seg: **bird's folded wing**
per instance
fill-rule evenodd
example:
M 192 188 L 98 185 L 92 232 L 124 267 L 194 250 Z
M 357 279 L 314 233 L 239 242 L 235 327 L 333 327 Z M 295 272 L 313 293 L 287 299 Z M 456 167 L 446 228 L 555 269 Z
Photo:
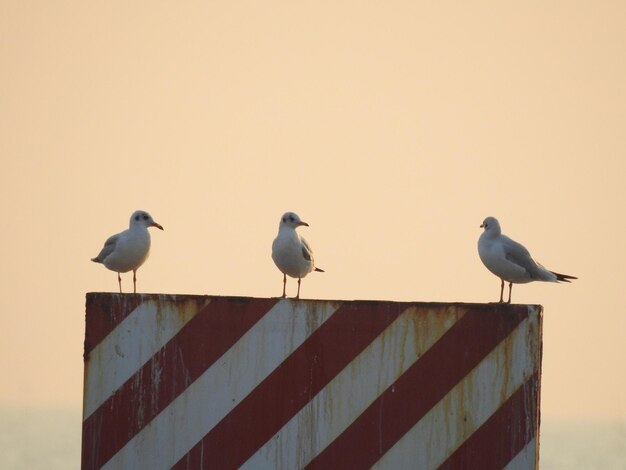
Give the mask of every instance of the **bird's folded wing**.
M 313 253 L 312 250 L 305 239 L 301 237 L 302 245 L 302 252 L 303 256 L 307 261 L 311 261 L 313 257 Z
M 100 261 L 104 260 L 107 257 L 114 251 L 117 242 L 120 234 L 116 234 L 108 238 L 105 242 L 104 246 L 99 254 L 96 259 Z
M 524 269 L 532 279 L 537 270 L 537 265 L 530 255 L 529 251 L 522 245 L 507 237 L 503 237 L 503 245 L 506 259 Z

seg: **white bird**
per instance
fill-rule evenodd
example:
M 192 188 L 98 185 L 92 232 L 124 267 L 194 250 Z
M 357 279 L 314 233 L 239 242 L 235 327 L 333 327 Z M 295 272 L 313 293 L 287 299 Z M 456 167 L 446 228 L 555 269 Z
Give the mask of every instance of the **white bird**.
M 511 302 L 512 283 L 526 283 L 534 281 L 559 282 L 559 281 L 568 282 L 575 277 L 550 271 L 532 259 L 527 249 L 519 243 L 502 234 L 498 220 L 493 217 L 487 217 L 480 226 L 484 230 L 478 241 L 478 251 L 481 260 L 486 268 L 501 279 L 501 290 L 499 302 L 503 302 L 504 281 L 509 282 L 509 296 L 507 304 Z
M 107 268 L 118 273 L 118 280 L 120 291 L 122 293 L 120 273 L 124 273 L 133 270 L 133 275 L 134 293 L 136 293 L 136 270 L 148 259 L 151 241 L 150 234 L 147 227 L 156 227 L 163 231 L 162 226 L 154 221 L 150 214 L 144 211 L 138 210 L 133 213 L 130 219 L 129 229 L 112 236 L 107 239 L 102 249 L 97 257 L 91 259 L 92 262 L 101 263 Z
M 296 227 L 309 225 L 302 221 L 298 215 L 292 212 L 286 212 L 282 217 L 280 221 L 278 234 L 274 240 L 272 246 L 272 258 L 278 268 L 283 274 L 283 292 L 282 297 L 286 297 L 286 275 L 298 279 L 298 291 L 296 297 L 298 300 L 300 289 L 301 279 L 314 270 L 320 272 L 324 272 L 322 269 L 315 267 L 312 249 L 306 241 L 296 231 Z

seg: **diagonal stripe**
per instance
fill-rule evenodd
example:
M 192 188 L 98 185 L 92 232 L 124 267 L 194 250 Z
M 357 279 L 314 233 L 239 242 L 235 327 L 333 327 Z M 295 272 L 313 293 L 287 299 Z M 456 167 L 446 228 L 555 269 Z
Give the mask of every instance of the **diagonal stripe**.
M 147 362 L 105 402 L 83 422 L 83 443 L 91 443 L 83 446 L 83 468 L 99 468 L 106 462 L 226 351 L 275 304 L 276 299 L 257 299 L 251 300 L 216 297 L 182 328 L 179 333 L 175 336 Z M 207 330 L 214 333 L 209 339 L 206 335 Z M 107 436 L 106 440 L 98 437 Z
M 493 415 L 458 449 L 438 468 L 442 470 L 451 470 L 461 468 L 478 468 L 486 470 L 499 470 L 505 467 L 535 437 L 538 423 L 537 406 L 539 373 L 535 373 L 500 407 L 500 409 Z
M 538 325 L 540 321 L 538 315 L 531 314 L 506 338 L 448 393 L 371 468 L 375 469 L 406 468 L 432 469 L 437 468 L 498 410 L 503 403 L 539 369 L 540 344 Z
M 535 437 L 529 441 L 522 451 L 517 454 L 504 468 L 504 470 L 521 470 L 534 469 L 538 468 L 537 461 L 538 463 L 539 450 L 536 435 Z
M 410 306 L 356 358 L 251 457 L 241 468 L 247 470 L 268 469 L 276 467 L 276 456 L 280 455 L 280 467 L 285 468 L 301 468 L 338 436 L 348 426 L 390 385 L 404 372 L 456 322 L 464 313 L 463 309 L 451 308 L 442 316 L 442 311 L 429 307 Z
M 501 341 L 509 335 L 528 314 L 527 307 L 493 305 L 491 310 L 480 309 L 470 310 L 434 345 L 390 387 L 343 433 L 308 465 L 307 469 L 336 469 L 369 468 L 376 462 L 416 423 L 491 351 Z
M 169 468 L 181 458 L 236 406 L 317 329 L 332 316 L 339 306 L 337 302 L 320 302 L 283 300 L 277 303 L 221 357 L 105 464 L 104 469 L 134 468 L 143 469 Z
M 173 300 L 170 296 L 153 296 L 139 305 L 85 357 L 85 374 L 84 378 L 85 396 L 83 411 L 83 419 L 87 418 L 108 399 L 178 332 L 209 302 L 209 298 L 196 296 Z M 134 299 L 130 299 L 128 304 L 135 304 Z M 87 323 L 91 324 L 92 318 Z
M 369 302 L 353 302 L 343 306 L 315 332 L 224 419 L 216 426 L 182 459 L 176 464 L 175 468 L 208 468 L 227 469 L 239 467 L 282 427 L 392 322 L 407 305 Z
M 92 293 L 88 293 L 86 297 L 86 316 L 88 319 L 86 326 L 84 348 L 84 355 L 85 357 L 120 323 L 139 305 L 141 304 L 143 295 L 135 295 Z

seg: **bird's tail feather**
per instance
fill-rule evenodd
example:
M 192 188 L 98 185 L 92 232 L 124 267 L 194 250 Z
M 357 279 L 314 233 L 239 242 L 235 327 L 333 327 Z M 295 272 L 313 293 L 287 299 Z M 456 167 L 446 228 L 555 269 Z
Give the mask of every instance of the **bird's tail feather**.
M 574 279 L 578 279 L 578 278 L 573 276 L 552 272 L 557 278 L 557 283 L 558 281 L 567 282 L 571 282 L 570 280 Z

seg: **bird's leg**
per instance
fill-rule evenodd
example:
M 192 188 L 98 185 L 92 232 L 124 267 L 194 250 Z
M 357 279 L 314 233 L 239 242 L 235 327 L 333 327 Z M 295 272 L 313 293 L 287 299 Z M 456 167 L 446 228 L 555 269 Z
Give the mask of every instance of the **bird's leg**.
M 298 281 L 298 288 L 297 292 L 296 299 L 299 299 L 300 286 L 301 282 L 301 278 L 299 276 Z
M 283 281 L 283 289 L 282 298 L 285 298 L 286 296 L 286 274 L 284 274 Z
M 118 281 L 120 293 L 122 293 L 121 282 L 121 276 L 119 272 L 118 273 Z
M 132 293 L 136 294 L 136 270 L 133 270 L 133 278 L 134 292 Z
M 512 286 L 512 282 L 510 282 L 509 285 L 509 296 L 508 301 L 507 303 L 511 304 L 511 296 Z
M 503 295 L 504 285 L 504 281 L 505 280 L 501 279 L 501 289 L 500 298 L 499 302 L 502 303 L 503 301 Z

